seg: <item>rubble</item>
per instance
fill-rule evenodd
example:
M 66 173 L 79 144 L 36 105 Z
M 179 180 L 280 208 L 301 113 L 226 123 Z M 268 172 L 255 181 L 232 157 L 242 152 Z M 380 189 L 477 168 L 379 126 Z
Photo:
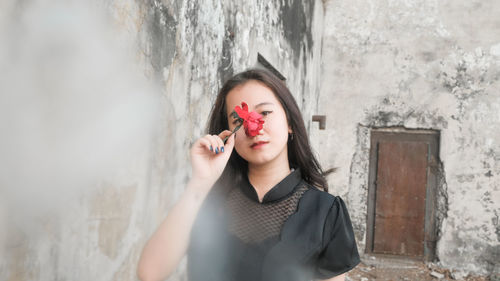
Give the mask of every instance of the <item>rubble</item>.
M 458 271 L 451 271 L 443 267 L 438 263 L 425 263 L 419 260 L 378 257 L 367 256 L 362 258 L 361 263 L 351 271 L 347 273 L 346 281 L 370 281 L 374 280 L 389 281 L 428 281 L 443 280 L 450 281 L 454 280 L 463 281 L 487 281 L 491 280 L 500 281 L 500 276 L 495 277 L 489 276 L 474 276 L 464 272 Z
M 439 279 L 441 279 L 445 277 L 445 275 L 434 271 L 433 270 L 430 274 L 430 275 Z

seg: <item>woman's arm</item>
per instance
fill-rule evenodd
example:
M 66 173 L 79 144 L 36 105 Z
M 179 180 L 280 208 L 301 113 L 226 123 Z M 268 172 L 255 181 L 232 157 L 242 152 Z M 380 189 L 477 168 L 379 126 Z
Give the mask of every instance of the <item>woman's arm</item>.
M 329 279 L 325 279 L 322 281 L 344 281 L 345 279 L 345 273 L 340 275 L 339 275 Z
M 189 245 L 190 233 L 199 210 L 205 198 L 214 184 L 222 173 L 228 161 L 234 146 L 234 136 L 231 131 L 226 130 L 218 135 L 207 135 L 196 142 L 191 149 L 191 164 L 193 172 L 192 177 L 180 199 L 169 212 L 167 216 L 159 227 L 147 243 L 143 250 L 138 266 L 137 273 L 140 280 L 145 281 L 159 281 L 165 279 L 174 271 L 185 254 Z M 230 136 L 225 145 L 222 141 L 226 136 Z
M 202 183 L 190 182 L 179 200 L 174 206 L 157 230 L 147 243 L 143 250 L 138 266 L 137 274 L 140 280 L 145 281 L 157 281 L 162 280 L 169 276 L 175 269 L 185 254 L 188 248 L 190 232 L 199 209 L 207 193 L 208 188 L 203 188 Z

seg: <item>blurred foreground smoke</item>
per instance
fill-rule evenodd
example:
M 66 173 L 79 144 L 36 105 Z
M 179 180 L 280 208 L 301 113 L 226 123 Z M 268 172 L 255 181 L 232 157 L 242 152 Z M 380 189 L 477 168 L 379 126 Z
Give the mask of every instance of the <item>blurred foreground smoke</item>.
M 13 227 L 34 235 L 39 218 L 58 213 L 75 203 L 84 190 L 126 167 L 130 167 L 137 159 L 146 155 L 151 134 L 152 125 L 156 118 L 157 97 L 141 71 L 135 64 L 131 44 L 124 39 L 93 9 L 84 1 L 21 1 L 4 0 L 0 5 L 0 108 L 0 239 L 5 239 L 5 232 Z

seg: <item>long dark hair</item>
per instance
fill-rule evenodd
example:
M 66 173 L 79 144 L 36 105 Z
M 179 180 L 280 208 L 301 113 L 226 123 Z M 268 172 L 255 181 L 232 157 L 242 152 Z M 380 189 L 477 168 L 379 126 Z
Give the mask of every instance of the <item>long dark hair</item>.
M 215 102 L 212 108 L 207 127 L 208 134 L 218 134 L 224 130 L 228 130 L 228 119 L 226 107 L 226 97 L 229 92 L 237 86 L 245 83 L 251 80 L 255 80 L 264 84 L 272 91 L 280 102 L 285 111 L 288 123 L 292 130 L 293 137 L 289 137 L 288 146 L 288 155 L 289 165 L 294 168 L 300 168 L 303 179 L 314 187 L 328 191 L 328 185 L 320 165 L 313 153 L 311 149 L 307 133 L 301 113 L 295 100 L 284 82 L 267 70 L 259 69 L 250 69 L 237 74 L 225 82 L 219 92 Z M 248 163 L 234 151 L 233 152 L 219 181 L 226 184 L 230 183 L 248 172 Z

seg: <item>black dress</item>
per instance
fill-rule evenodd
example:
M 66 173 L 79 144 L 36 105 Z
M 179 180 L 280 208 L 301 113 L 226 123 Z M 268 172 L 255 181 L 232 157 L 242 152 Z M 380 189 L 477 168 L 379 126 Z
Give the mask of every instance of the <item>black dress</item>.
M 208 196 L 200 210 L 192 230 L 188 252 L 188 280 L 193 281 L 303 281 L 317 279 L 327 279 L 346 272 L 356 266 L 360 261 L 350 219 L 345 204 L 341 198 L 316 189 L 303 180 L 299 168 L 290 174 L 268 192 L 260 203 L 257 195 L 246 176 L 241 180 L 239 185 L 227 192 L 227 196 Z

